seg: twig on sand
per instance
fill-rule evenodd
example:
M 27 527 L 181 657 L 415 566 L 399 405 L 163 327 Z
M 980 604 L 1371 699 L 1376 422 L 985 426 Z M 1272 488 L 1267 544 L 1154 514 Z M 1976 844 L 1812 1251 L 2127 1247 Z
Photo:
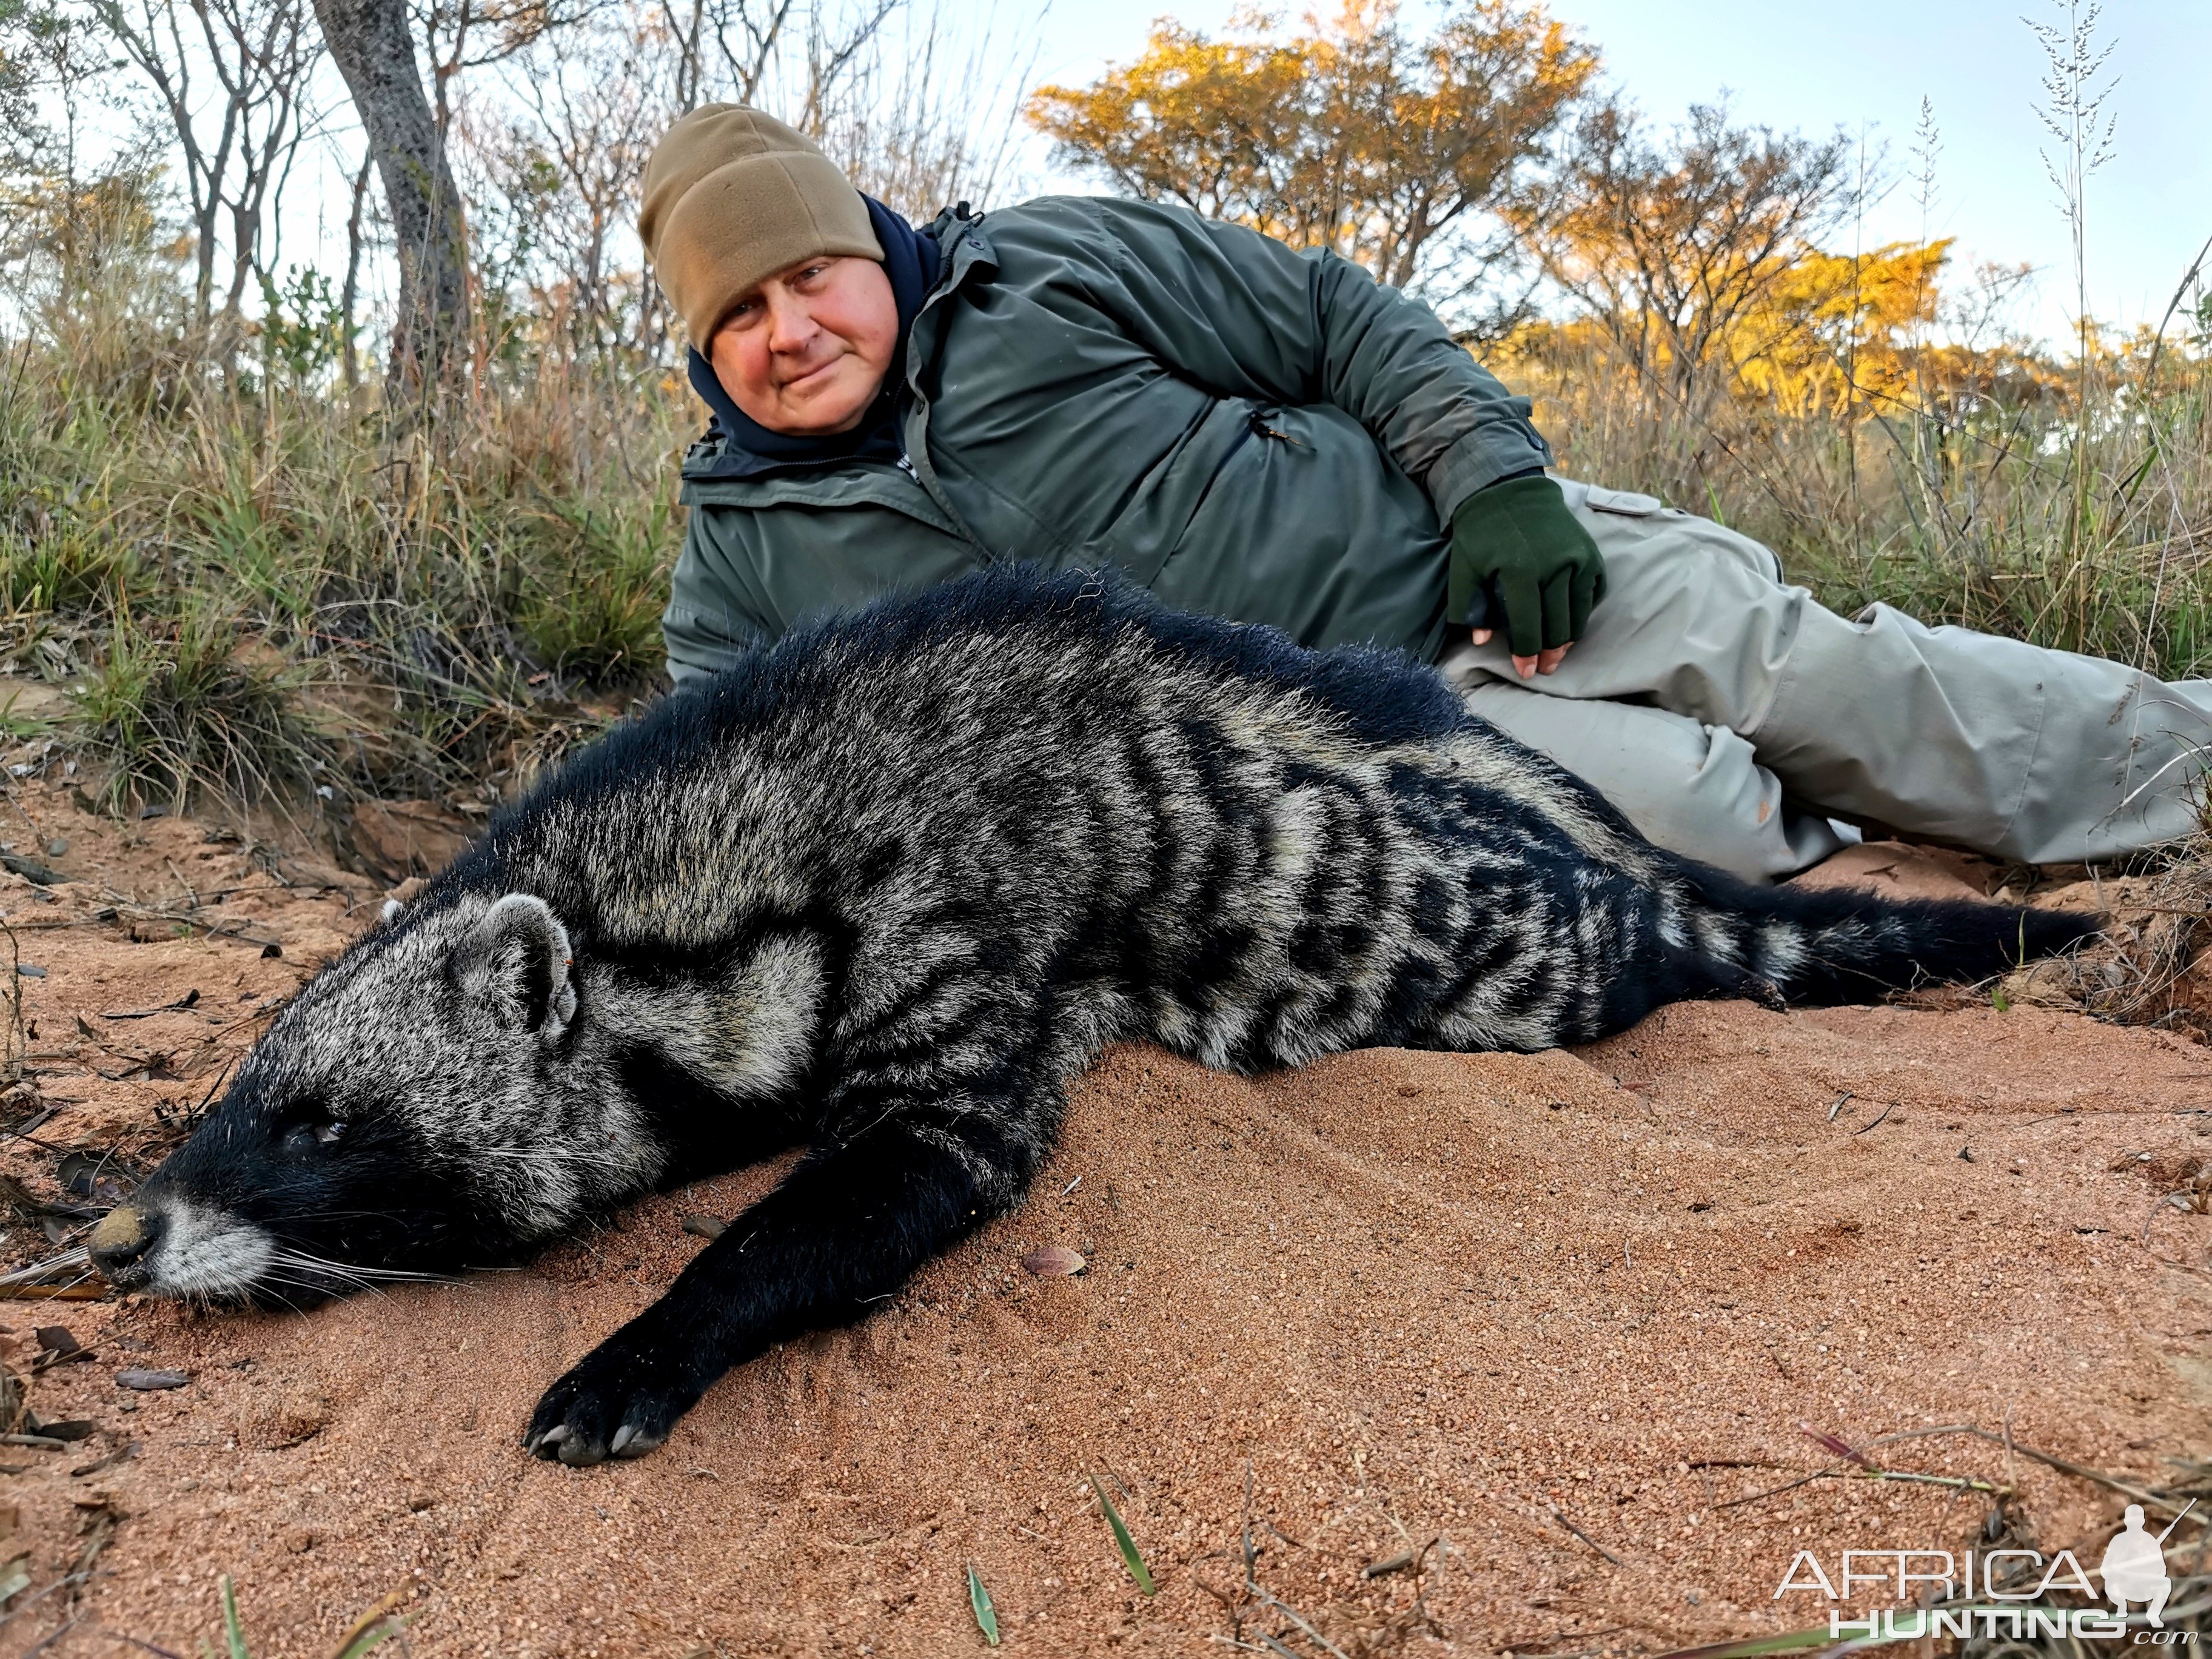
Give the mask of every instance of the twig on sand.
M 1824 1479 L 1877 1482 L 1884 1481 L 1938 1486 L 1957 1492 L 1984 1492 L 1996 1495 L 2011 1495 L 2014 1488 L 1972 1477 L 1931 1474 L 1890 1470 L 1866 1473 L 1832 1468 L 1808 1474 L 1796 1481 L 1715 1506 L 1718 1509 L 1730 1509 L 1752 1504 Z
M 1625 1565 L 1619 1557 L 1598 1543 L 1556 1507 L 1547 1505 L 1549 1511 L 1554 1519 L 1575 1536 L 1616 1566 Z
M 1881 1473 L 1880 1467 L 1861 1452 L 1855 1449 L 1839 1437 L 1814 1428 L 1811 1423 L 1801 1419 L 1798 1425 L 1802 1431 L 1838 1457 L 1857 1463 L 1869 1471 Z
M 281 956 L 282 943 L 275 937 L 251 931 L 243 923 L 234 921 L 210 922 L 193 914 L 118 902 L 113 906 L 114 919 L 132 921 L 154 921 L 202 930 L 209 938 L 231 938 L 260 947 L 265 955 Z
M 281 956 L 282 942 L 275 937 L 252 931 L 234 919 L 210 921 L 196 914 L 143 905 L 109 891 L 105 896 L 108 902 L 87 915 L 49 919 L 27 919 L 13 925 L 23 931 L 42 932 L 143 921 L 161 922 L 201 931 L 211 938 L 232 938 L 261 947 L 266 955 Z
M 1745 1458 L 1714 1458 L 1710 1459 L 1690 1460 L 1687 1466 L 1690 1469 L 1727 1468 L 1783 1468 L 1790 1467 L 1770 1460 Z
M 79 1571 L 65 1575 L 27 1596 L 7 1612 L 0 1614 L 0 1626 L 4 1626 L 49 1596 L 65 1589 L 72 1591 L 91 1577 L 90 1571 Z
M 28 1055 L 28 1042 L 22 1010 L 21 967 L 20 945 L 14 929 L 3 920 L 0 920 L 0 932 L 6 934 L 9 951 L 9 991 L 10 1021 L 8 1062 L 10 1082 L 21 1083 Z
M 2045 1465 L 2179 1518 L 2187 1505 L 2020 1442 L 2009 1433 L 2009 1423 L 2002 1434 L 1972 1425 L 1953 1425 L 1899 1431 L 1867 1443 L 1864 1451 L 1908 1440 L 1959 1436 L 1978 1438 Z M 1850 1473 L 1839 1462 L 1786 1484 L 1717 1506 L 1726 1510 L 1753 1504 L 1821 1479 L 1884 1480 L 1947 1486 L 1957 1491 L 1979 1491 L 2009 1496 L 2016 1488 L 2010 1481 L 2002 1485 L 1966 1477 L 1921 1474 L 1887 1469 L 1874 1473 Z M 2212 1529 L 2212 1520 L 2200 1516 L 2199 1524 Z
M 1243 1575 L 1241 1600 L 1236 1601 L 1198 1579 L 1199 1585 L 1224 1603 L 1232 1623 L 1230 1638 L 1212 1638 L 1226 1645 L 1246 1650 L 1271 1652 L 1290 1659 L 1300 1659 L 1297 1654 L 1268 1632 L 1255 1630 L 1251 1633 L 1263 1645 L 1257 1647 L 1245 1640 L 1245 1608 L 1254 1605 L 1276 1612 L 1294 1624 L 1299 1632 L 1334 1659 L 1349 1659 L 1341 1650 L 1328 1641 L 1310 1622 L 1260 1584 L 1256 1577 L 1257 1552 L 1253 1540 L 1252 1501 L 1253 1479 L 1251 1464 L 1248 1459 L 1243 1480 L 1243 1503 L 1239 1539 Z
M 33 1659 L 33 1656 L 44 1652 L 58 1642 L 80 1622 L 85 1615 L 81 1613 L 73 1616 L 32 1647 L 24 1650 L 23 1659 Z
M 111 1638 L 157 1656 L 157 1659 L 183 1659 L 183 1657 L 171 1650 L 155 1644 L 118 1632 L 108 1631 L 102 1632 Z

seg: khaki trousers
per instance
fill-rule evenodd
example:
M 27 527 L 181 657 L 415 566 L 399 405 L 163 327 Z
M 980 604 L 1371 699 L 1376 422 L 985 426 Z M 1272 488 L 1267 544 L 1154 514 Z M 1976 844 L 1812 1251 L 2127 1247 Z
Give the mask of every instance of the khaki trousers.
M 1502 640 L 1452 647 L 1440 665 L 1476 712 L 1597 787 L 1656 843 L 1754 879 L 1776 879 L 1805 868 L 1844 844 L 1829 817 L 1893 828 L 2008 860 L 2042 864 L 2106 859 L 2178 839 L 2197 829 L 2200 776 L 2212 754 L 2212 681 L 2164 684 L 2119 664 L 1948 627 L 1929 628 L 1882 604 L 1846 621 L 1784 581 L 1772 551 L 1724 526 L 1637 495 L 1562 480 L 1567 498 L 1604 553 L 1608 587 L 1582 639 L 1554 674 L 1520 681 Z

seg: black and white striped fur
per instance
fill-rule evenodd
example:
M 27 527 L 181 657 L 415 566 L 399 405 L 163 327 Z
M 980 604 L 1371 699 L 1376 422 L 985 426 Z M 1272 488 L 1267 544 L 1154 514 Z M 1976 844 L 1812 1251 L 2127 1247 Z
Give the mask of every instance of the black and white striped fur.
M 659 1303 L 613 1335 L 547 1393 L 526 1437 L 531 1449 L 574 1463 L 650 1450 L 715 1376 L 783 1337 L 856 1317 L 928 1257 L 1018 1200 L 1055 1139 L 1066 1081 L 1107 1042 L 1146 1037 L 1212 1066 L 1255 1072 L 1363 1045 L 1523 1051 L 1604 1036 L 1674 999 L 1741 995 L 1807 1003 L 1863 999 L 1914 981 L 1973 978 L 2077 940 L 2094 925 L 2065 915 L 1753 887 L 1654 848 L 1577 779 L 1470 715 L 1431 670 L 1378 652 L 1308 653 L 1273 631 L 1166 614 L 1118 586 L 1015 569 L 975 577 L 805 629 L 610 735 L 495 819 L 483 840 L 301 992 L 254 1051 L 225 1102 L 149 1183 L 141 1202 L 150 1242 L 125 1241 L 102 1264 L 118 1282 L 168 1294 L 273 1297 L 513 1256 L 642 1191 L 805 1145 L 787 1180 L 703 1251 Z

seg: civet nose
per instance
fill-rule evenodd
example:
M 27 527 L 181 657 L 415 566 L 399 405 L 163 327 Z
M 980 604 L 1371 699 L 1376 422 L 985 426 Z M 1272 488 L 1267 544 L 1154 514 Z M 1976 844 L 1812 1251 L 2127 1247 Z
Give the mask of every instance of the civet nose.
M 124 1205 L 112 1210 L 99 1224 L 90 1237 L 88 1250 L 93 1264 L 103 1276 L 113 1281 L 140 1264 L 158 1240 L 162 1225 L 159 1216 L 149 1216 L 134 1206 Z

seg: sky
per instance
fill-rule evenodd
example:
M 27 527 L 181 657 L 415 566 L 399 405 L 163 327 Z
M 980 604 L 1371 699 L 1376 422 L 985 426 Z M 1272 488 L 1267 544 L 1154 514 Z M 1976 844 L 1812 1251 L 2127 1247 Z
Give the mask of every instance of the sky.
M 2039 335 L 2063 337 L 2075 311 L 2070 235 L 2038 151 L 2051 147 L 2037 114 L 2045 60 L 2022 15 L 2063 23 L 2063 9 L 2045 0 L 1855 0 L 1851 5 L 1775 4 L 1771 0 L 1553 0 L 1547 9 L 1600 49 L 1604 73 L 1649 116 L 1667 124 L 1727 90 L 1738 120 L 1824 135 L 1839 128 L 1888 149 L 1893 173 L 1905 173 L 1923 96 L 1929 99 L 1941 141 L 1929 235 L 1957 237 L 1956 262 L 2032 263 L 2039 273 L 2016 321 Z M 2208 100 L 2212 98 L 2212 0 L 2106 0 L 2097 33 L 2112 46 L 2106 77 L 2116 81 L 2106 106 L 2116 120 L 2113 156 L 2090 180 L 2086 216 L 2090 308 L 2105 321 L 2156 323 L 2193 258 L 2212 232 L 2212 138 L 2207 138 Z M 1233 9 L 1230 0 L 1194 0 L 1156 9 L 1062 0 L 1046 14 L 1038 40 L 1041 78 L 1078 82 L 1141 52 L 1150 18 L 1159 11 L 1207 33 L 1219 30 Z M 1901 182 L 1866 216 L 1866 245 L 1919 236 L 1923 220 L 1912 185 Z

